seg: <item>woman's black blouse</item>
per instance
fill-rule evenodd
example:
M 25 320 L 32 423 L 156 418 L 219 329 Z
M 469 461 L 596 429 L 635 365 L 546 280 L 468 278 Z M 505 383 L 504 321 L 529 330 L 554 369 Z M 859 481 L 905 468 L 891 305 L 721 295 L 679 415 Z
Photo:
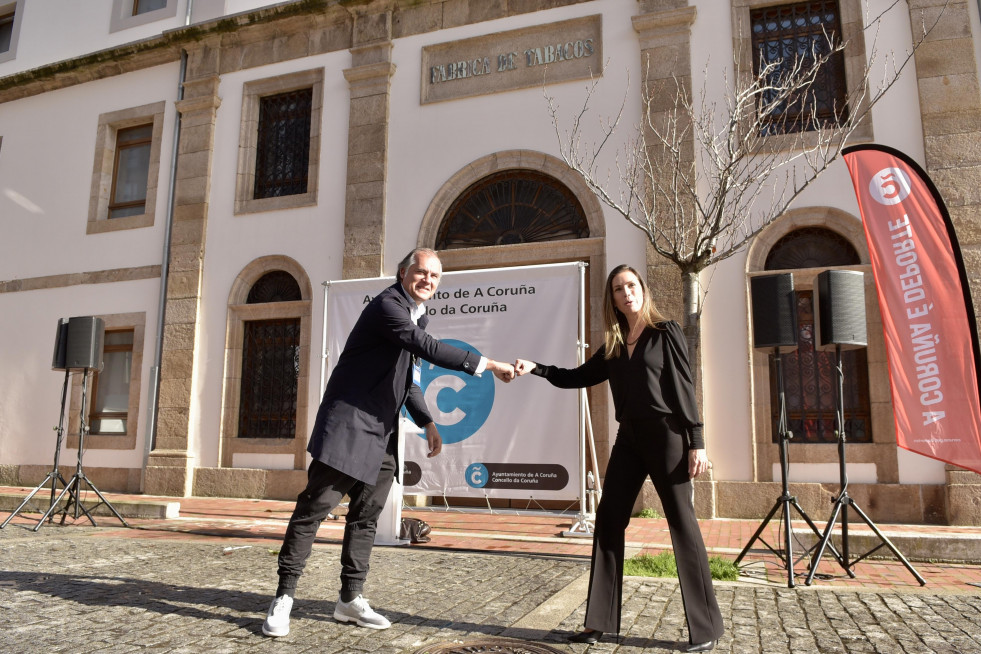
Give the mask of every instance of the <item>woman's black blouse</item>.
M 699 418 L 687 353 L 686 338 L 676 321 L 665 321 L 652 328 L 646 328 L 637 341 L 632 356 L 628 356 L 626 346 L 622 347 L 619 357 L 605 359 L 605 346 L 601 347 L 588 361 L 573 370 L 538 364 L 532 373 L 545 378 L 554 386 L 561 388 L 583 388 L 609 380 L 618 422 L 642 422 L 658 414 L 673 414 L 688 431 L 689 444 L 692 449 L 703 449 L 702 423 Z

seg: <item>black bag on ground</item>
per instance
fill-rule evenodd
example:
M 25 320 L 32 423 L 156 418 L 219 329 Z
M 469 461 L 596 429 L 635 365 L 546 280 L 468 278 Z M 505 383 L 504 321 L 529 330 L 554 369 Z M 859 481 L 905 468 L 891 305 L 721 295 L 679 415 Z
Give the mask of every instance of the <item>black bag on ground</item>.
M 419 519 L 407 517 L 401 519 L 400 532 L 400 539 L 405 540 L 409 540 L 413 543 L 425 543 L 431 540 L 428 535 L 431 531 L 431 526 L 427 523 Z

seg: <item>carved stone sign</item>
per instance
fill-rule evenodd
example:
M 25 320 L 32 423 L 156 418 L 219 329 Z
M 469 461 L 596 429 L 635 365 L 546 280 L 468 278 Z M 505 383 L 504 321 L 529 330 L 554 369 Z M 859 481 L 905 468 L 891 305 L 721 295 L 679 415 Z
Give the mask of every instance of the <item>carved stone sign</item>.
M 475 96 L 551 83 L 601 76 L 603 70 L 601 14 L 428 46 L 422 48 L 421 104 L 458 98 Z

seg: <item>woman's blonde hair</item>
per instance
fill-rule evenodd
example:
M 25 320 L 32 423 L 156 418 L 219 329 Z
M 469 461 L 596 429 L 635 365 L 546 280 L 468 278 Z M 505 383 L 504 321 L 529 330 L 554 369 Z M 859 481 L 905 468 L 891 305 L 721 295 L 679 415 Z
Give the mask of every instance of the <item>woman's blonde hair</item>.
M 623 264 L 616 266 L 609 274 L 606 282 L 604 294 L 605 359 L 619 356 L 621 347 L 625 346 L 626 335 L 629 330 L 626 317 L 615 305 L 612 286 L 615 277 L 624 272 L 630 272 L 635 276 L 641 287 L 643 294 L 643 302 L 640 313 L 641 318 L 649 327 L 656 327 L 658 323 L 662 322 L 666 319 L 657 309 L 648 286 L 643 277 L 631 266 Z

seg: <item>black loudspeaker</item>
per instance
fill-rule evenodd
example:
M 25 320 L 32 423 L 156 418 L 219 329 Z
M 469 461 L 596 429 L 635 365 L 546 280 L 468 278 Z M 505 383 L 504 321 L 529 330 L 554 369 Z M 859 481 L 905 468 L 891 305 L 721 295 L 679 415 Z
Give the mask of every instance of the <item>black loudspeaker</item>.
M 68 320 L 65 367 L 69 369 L 85 368 L 101 370 L 103 362 L 104 338 L 104 322 L 101 318 L 93 317 L 73 317 Z
M 817 293 L 818 297 L 816 322 L 818 329 L 816 343 L 818 348 L 831 349 L 837 344 L 842 350 L 859 348 L 867 346 L 864 273 L 859 271 L 841 270 L 827 270 L 817 276 Z
M 68 339 L 68 318 L 59 318 L 56 333 L 52 363 L 52 370 L 66 370 L 67 341 Z
M 788 273 L 751 277 L 751 286 L 754 348 L 770 348 L 779 347 L 783 351 L 789 351 L 797 347 L 798 328 L 797 324 L 796 299 L 794 292 L 793 275 Z

